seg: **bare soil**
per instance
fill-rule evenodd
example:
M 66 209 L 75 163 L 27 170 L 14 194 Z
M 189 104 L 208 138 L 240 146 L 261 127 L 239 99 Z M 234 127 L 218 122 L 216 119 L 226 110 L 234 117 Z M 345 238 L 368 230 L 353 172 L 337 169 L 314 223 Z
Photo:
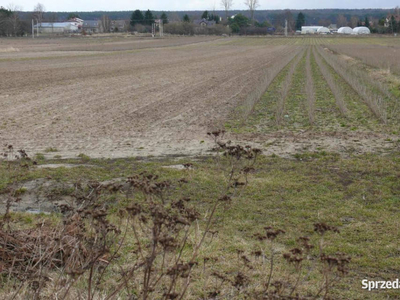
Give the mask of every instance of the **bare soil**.
M 214 38 L 197 37 L 185 39 L 181 38 L 151 41 L 134 39 L 127 42 L 91 41 L 84 43 L 80 40 L 62 39 L 59 44 L 52 40 L 33 40 L 3 40 L 1 45 L 5 48 L 12 47 L 21 51 L 0 53 L 0 102 L 2 108 L 0 112 L 0 137 L 3 143 L 10 143 L 31 153 L 43 152 L 48 147 L 56 148 L 59 152 L 46 154 L 48 156 L 74 157 L 81 153 L 94 157 L 119 157 L 140 155 L 200 154 L 209 149 L 206 132 L 221 125 L 228 114 L 254 87 L 255 81 L 280 53 L 293 51 L 287 46 L 223 46 Z M 82 56 L 82 48 L 90 51 Z M 153 46 L 139 49 L 144 44 Z M 112 47 L 114 51 L 101 51 Z M 64 56 L 67 47 L 69 55 Z M 118 52 L 115 47 L 123 47 Z M 37 54 L 42 55 L 38 60 Z
M 205 155 L 213 145 L 207 137 L 207 131 L 223 127 L 233 110 L 244 102 L 247 96 L 254 90 L 266 70 L 283 57 L 297 51 L 298 47 L 281 39 L 269 39 L 262 43 L 253 42 L 259 39 L 208 37 L 174 37 L 159 39 L 120 36 L 97 38 L 90 37 L 78 38 L 0 39 L 0 141 L 26 150 L 29 154 L 42 153 L 47 157 L 73 158 L 82 153 L 95 158 L 111 158 L 136 156 Z M 281 156 L 290 156 L 298 152 L 319 149 L 344 153 L 384 152 L 393 150 L 393 144 L 385 141 L 394 139 L 392 135 L 365 133 L 364 137 L 357 133 L 353 134 L 311 133 L 277 133 L 260 136 L 232 134 L 226 137 L 236 142 L 245 142 Z M 50 147 L 58 151 L 46 153 L 46 149 Z

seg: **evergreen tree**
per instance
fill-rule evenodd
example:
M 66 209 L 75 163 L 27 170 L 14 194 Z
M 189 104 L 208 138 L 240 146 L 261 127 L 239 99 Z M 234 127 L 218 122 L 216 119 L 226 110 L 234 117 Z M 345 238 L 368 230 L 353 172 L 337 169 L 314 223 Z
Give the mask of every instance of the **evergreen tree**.
M 234 18 L 229 20 L 230 22 L 230 26 L 233 32 L 239 32 L 241 28 L 247 27 L 250 23 L 250 21 L 248 18 L 241 14 L 237 14 Z
M 397 23 L 394 16 L 392 15 L 389 22 L 389 32 L 394 33 L 398 32 L 399 25 Z
M 68 20 L 75 18 L 80 18 L 80 16 L 76 13 L 69 13 L 67 17 Z
M 160 18 L 163 20 L 163 24 L 168 24 L 169 20 L 168 22 L 168 18 L 166 14 L 166 13 L 163 12 Z
M 296 28 L 297 30 L 301 30 L 301 27 L 305 25 L 305 16 L 301 11 L 298 15 L 296 23 Z
M 183 18 L 183 22 L 185 22 L 189 23 L 190 21 L 190 19 L 188 15 L 186 13 Z
M 365 20 L 365 26 L 369 28 L 370 27 L 370 23 L 368 17 L 366 17 Z
M 144 17 L 141 11 L 139 10 L 135 10 L 132 14 L 130 22 L 131 26 L 135 26 L 137 24 L 143 24 L 144 22 Z
M 207 10 L 205 11 L 204 11 L 201 17 L 202 19 L 206 19 L 209 20 L 209 14 Z
M 149 10 L 147 10 L 144 16 L 144 24 L 146 25 L 150 25 L 154 23 L 154 19 L 155 19 L 151 11 Z
M 220 16 L 212 14 L 210 14 L 208 20 L 211 21 L 215 21 L 217 25 L 218 24 L 220 23 Z

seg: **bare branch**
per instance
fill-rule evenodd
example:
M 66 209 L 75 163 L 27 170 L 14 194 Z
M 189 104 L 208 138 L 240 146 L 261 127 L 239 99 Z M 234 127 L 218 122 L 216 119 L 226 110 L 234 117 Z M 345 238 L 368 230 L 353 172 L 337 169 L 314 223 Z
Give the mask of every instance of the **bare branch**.
M 254 20 L 254 12 L 257 8 L 258 6 L 259 8 L 259 0 L 245 0 L 245 3 L 244 3 L 248 8 L 250 12 L 251 18 L 252 23 Z
M 228 11 L 232 8 L 233 2 L 233 0 L 221 0 L 221 5 L 224 9 L 225 10 L 226 18 L 228 18 Z

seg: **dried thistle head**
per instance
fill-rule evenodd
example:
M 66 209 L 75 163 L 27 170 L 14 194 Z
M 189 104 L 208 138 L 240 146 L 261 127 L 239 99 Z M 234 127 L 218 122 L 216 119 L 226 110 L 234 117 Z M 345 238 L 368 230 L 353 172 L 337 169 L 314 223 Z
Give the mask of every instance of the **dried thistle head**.
M 244 287 L 249 283 L 249 279 L 246 275 L 241 272 L 237 272 L 239 273 L 235 276 L 233 283 L 231 284 L 238 289 L 240 289 Z
M 337 253 L 336 256 L 331 255 L 327 255 L 323 253 L 320 257 L 321 261 L 327 264 L 330 270 L 331 270 L 335 267 L 336 267 L 339 274 L 342 275 L 346 275 L 348 272 L 348 265 L 351 261 L 351 257 L 342 253 Z
M 254 250 L 253 252 L 252 250 L 252 255 L 254 255 L 256 257 L 261 257 L 263 255 L 262 251 L 258 250 Z
M 314 231 L 321 235 L 323 235 L 328 231 L 337 232 L 335 233 L 340 233 L 339 229 L 336 227 L 328 225 L 326 223 L 320 222 L 322 223 L 315 223 L 314 226 Z
M 274 229 L 273 227 L 269 226 L 268 226 L 264 228 L 266 231 L 266 235 L 267 239 L 272 240 L 274 240 L 278 235 L 286 233 L 284 230 L 280 229 Z
M 308 253 L 314 248 L 314 247 L 315 246 L 309 243 L 310 239 L 309 237 L 299 237 L 297 241 L 301 247 L 303 247 L 307 254 Z

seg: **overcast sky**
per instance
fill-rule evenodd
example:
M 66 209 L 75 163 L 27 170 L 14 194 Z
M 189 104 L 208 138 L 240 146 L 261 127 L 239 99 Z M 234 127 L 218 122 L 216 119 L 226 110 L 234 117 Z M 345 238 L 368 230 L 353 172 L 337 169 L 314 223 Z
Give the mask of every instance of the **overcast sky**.
M 70 0 L 41 0 L 37 1 L 25 0 L 13 0 L 8 2 L 20 6 L 25 11 L 31 11 L 38 2 L 43 3 L 47 11 L 110 11 L 133 10 L 138 9 L 145 10 L 149 9 L 158 11 L 163 10 L 167 11 L 184 10 L 206 10 L 221 9 L 221 0 L 148 0 L 119 0 L 115 1 L 105 0 L 82 0 L 78 1 Z M 327 8 L 392 8 L 400 4 L 400 0 L 333 0 L 329 1 L 325 0 L 259 0 L 260 4 L 259 9 L 304 9 Z M 244 0 L 234 0 L 233 9 L 245 9 Z

